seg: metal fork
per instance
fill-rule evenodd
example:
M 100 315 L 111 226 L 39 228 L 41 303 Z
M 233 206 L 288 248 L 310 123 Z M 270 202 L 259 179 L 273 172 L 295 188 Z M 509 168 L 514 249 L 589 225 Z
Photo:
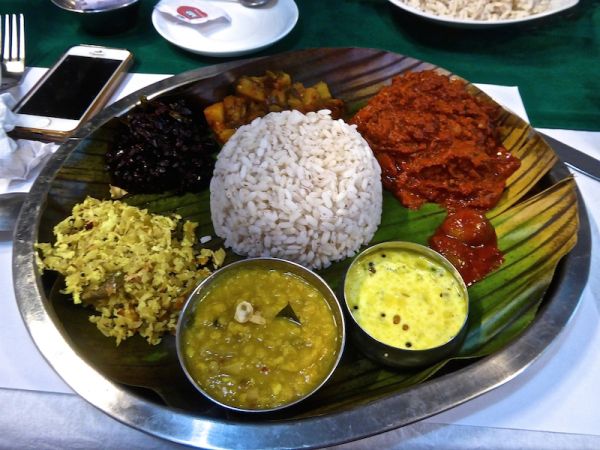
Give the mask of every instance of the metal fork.
M 1 70 L 1 80 L 0 89 L 8 89 L 18 84 L 23 76 L 25 69 L 25 37 L 24 18 L 23 14 L 8 14 L 3 17 L 4 21 L 0 19 L 0 45 L 2 49 Z M 4 24 L 2 28 L 2 21 Z

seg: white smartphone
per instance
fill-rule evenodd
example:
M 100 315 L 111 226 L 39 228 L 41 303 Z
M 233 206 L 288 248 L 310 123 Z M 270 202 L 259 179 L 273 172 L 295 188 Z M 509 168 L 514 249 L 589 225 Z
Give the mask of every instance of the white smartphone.
M 19 135 L 31 135 L 49 138 L 60 138 L 68 136 L 84 121 L 104 106 L 120 80 L 132 63 L 133 55 L 128 50 L 86 45 L 79 45 L 69 49 L 59 60 L 36 84 L 15 107 L 17 118 L 17 126 L 15 130 Z

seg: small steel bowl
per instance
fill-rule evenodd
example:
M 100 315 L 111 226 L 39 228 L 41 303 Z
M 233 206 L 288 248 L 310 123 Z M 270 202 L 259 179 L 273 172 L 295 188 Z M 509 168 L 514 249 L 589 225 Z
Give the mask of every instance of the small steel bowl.
M 334 293 L 326 282 L 319 276 L 310 270 L 298 264 L 286 260 L 275 258 L 260 257 L 241 260 L 230 264 L 214 272 L 200 283 L 189 296 L 180 314 L 176 330 L 176 345 L 179 362 L 189 380 L 199 392 L 212 401 L 221 406 L 237 412 L 256 413 L 273 412 L 292 406 L 309 397 L 325 384 L 337 367 L 341 358 L 345 343 L 345 324 L 343 310 Z M 328 304 L 333 315 L 338 332 L 337 347 L 337 356 L 331 368 L 327 374 L 315 388 L 302 397 L 286 404 L 271 408 L 257 409 L 246 409 L 226 404 L 214 398 L 204 390 L 189 372 L 183 350 L 183 332 L 193 315 L 195 308 L 205 292 L 213 286 L 214 282 L 232 270 L 238 269 L 242 266 L 272 270 L 276 270 L 295 275 L 301 278 L 317 289 L 324 297 Z
M 75 14 L 84 29 L 89 32 L 95 34 L 110 34 L 122 32 L 134 26 L 138 19 L 140 4 L 140 0 L 126 0 L 122 3 L 91 9 L 81 9 L 74 0 L 51 0 L 53 4 L 65 11 Z
M 384 365 L 402 368 L 415 368 L 429 365 L 439 361 L 455 352 L 461 345 L 466 334 L 469 314 L 469 304 L 467 288 L 461 276 L 453 265 L 444 257 L 432 249 L 415 243 L 396 241 L 390 241 L 369 247 L 358 255 L 346 271 L 343 287 L 344 304 L 350 317 L 349 334 L 359 349 L 368 357 Z M 387 249 L 392 250 L 408 250 L 425 256 L 447 269 L 457 280 L 467 302 L 467 309 L 464 321 L 459 331 L 448 341 L 441 345 L 426 349 L 411 349 L 392 346 L 375 338 L 360 326 L 356 320 L 348 303 L 347 287 L 348 274 L 353 267 L 361 262 L 366 256 L 378 251 Z

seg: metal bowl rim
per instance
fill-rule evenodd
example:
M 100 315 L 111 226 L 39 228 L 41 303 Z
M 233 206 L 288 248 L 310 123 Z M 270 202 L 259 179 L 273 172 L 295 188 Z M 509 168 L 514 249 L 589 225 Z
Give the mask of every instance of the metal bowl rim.
M 66 2 L 59 0 L 51 0 L 54 5 L 65 11 L 71 12 L 84 15 L 87 14 L 98 14 L 115 12 L 140 2 L 140 0 L 130 0 L 122 4 L 109 8 L 83 9 L 72 7 Z

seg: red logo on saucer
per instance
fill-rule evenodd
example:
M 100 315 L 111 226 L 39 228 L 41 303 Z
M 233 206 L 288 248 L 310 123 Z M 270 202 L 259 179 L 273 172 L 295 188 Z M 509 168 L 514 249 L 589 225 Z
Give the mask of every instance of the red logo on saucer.
M 209 15 L 197 7 L 189 6 L 181 6 L 177 8 L 176 12 L 185 18 L 190 19 L 206 18 Z

